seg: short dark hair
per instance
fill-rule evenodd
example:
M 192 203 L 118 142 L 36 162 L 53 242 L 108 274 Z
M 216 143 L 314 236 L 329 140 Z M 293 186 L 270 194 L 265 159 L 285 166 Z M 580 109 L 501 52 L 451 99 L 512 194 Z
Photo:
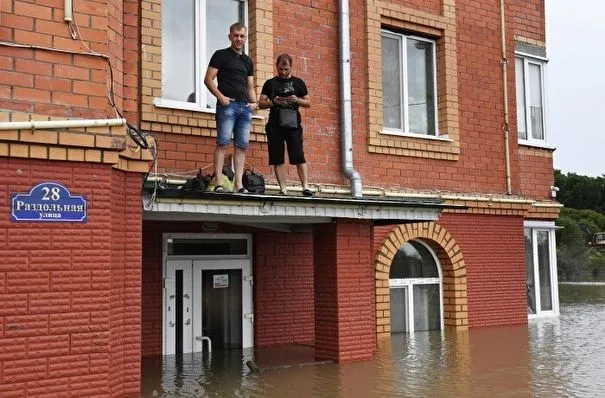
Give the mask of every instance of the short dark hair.
M 232 33 L 232 32 L 242 30 L 242 29 L 247 31 L 247 26 L 240 22 L 236 22 L 231 25 L 229 29 L 229 32 Z
M 288 66 L 292 66 L 292 58 L 289 54 L 285 53 L 278 55 L 277 59 L 276 60 L 276 66 L 278 66 L 283 63 L 287 62 L 290 65 Z

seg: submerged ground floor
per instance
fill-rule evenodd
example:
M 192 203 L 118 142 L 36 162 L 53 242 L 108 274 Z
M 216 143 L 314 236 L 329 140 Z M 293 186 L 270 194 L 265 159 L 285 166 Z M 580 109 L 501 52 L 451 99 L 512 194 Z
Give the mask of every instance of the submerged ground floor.
M 289 346 L 312 347 L 313 361 L 349 362 L 373 359 L 380 342 L 395 333 L 411 335 L 424 331 L 460 332 L 488 326 L 525 325 L 530 317 L 558 314 L 553 213 L 558 207 L 521 199 L 453 196 L 437 200 L 417 197 L 366 198 L 360 199 L 323 195 L 310 198 L 263 195 L 186 195 L 141 191 L 142 175 L 101 164 L 6 159 L 0 162 L 4 197 L 13 204 L 0 221 L 2 265 L 0 271 L 0 395 L 10 397 L 62 395 L 138 396 L 141 388 L 141 361 L 188 355 Z M 77 222 L 31 221 L 21 212 L 26 206 L 44 209 L 44 199 L 63 196 L 86 203 L 86 215 Z M 61 217 L 74 204 L 60 202 L 53 207 Z

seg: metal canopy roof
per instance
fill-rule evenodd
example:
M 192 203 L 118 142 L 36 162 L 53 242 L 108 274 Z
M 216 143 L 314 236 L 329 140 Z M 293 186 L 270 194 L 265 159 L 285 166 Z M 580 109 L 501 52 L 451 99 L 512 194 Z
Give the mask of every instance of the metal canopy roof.
M 144 220 L 196 221 L 218 221 L 252 225 L 265 223 L 284 224 L 310 224 L 330 222 L 334 218 L 362 219 L 373 220 L 381 223 L 407 221 L 424 221 L 435 220 L 443 208 L 458 207 L 444 204 L 441 200 L 432 198 L 358 198 L 338 196 L 320 197 L 308 197 L 289 195 L 219 193 L 209 192 L 185 192 L 175 189 L 157 190 L 154 197 L 152 190 L 146 190 L 143 198 Z

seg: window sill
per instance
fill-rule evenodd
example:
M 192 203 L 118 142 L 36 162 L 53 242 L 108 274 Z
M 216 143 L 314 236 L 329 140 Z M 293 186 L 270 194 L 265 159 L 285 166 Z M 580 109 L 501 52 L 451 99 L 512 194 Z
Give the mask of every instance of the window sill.
M 518 142 L 519 145 L 530 147 L 539 148 L 550 150 L 555 150 L 556 148 L 555 147 L 544 142 L 534 141 L 519 139 Z
M 555 311 L 549 310 L 551 311 L 546 311 L 535 314 L 532 314 L 528 313 L 528 321 L 547 318 L 555 318 L 560 316 L 559 313 L 553 312 Z
M 183 110 L 206 114 L 216 114 L 216 110 L 213 108 L 201 108 L 198 104 L 186 102 L 170 100 L 165 99 L 156 97 L 153 101 L 153 106 L 160 108 Z M 252 115 L 252 118 L 258 120 L 265 120 L 265 117 L 261 115 Z
M 409 133 L 404 133 L 400 131 L 388 130 L 383 130 L 379 133 L 383 135 L 388 135 L 409 138 L 424 139 L 428 140 L 446 142 L 453 142 L 453 140 L 449 138 L 448 134 L 444 134 L 437 136 L 427 135 L 423 134 Z

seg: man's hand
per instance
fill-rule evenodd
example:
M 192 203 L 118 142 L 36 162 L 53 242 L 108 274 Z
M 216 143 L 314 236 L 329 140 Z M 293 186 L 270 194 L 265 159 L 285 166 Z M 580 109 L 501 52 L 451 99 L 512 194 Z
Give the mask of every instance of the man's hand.
M 220 98 L 217 99 L 220 104 L 220 105 L 225 106 L 229 105 L 230 101 L 230 98 L 223 95 L 221 95 Z
M 256 111 L 258 108 L 258 103 L 256 102 L 249 102 L 247 105 L 247 106 L 251 111 L 252 112 Z
M 287 99 L 283 97 L 277 96 L 271 101 L 275 104 L 279 105 L 283 105 L 287 104 Z
M 299 100 L 297 96 L 293 94 L 293 95 L 288 96 L 286 99 L 287 102 L 291 104 L 298 104 L 298 100 Z

